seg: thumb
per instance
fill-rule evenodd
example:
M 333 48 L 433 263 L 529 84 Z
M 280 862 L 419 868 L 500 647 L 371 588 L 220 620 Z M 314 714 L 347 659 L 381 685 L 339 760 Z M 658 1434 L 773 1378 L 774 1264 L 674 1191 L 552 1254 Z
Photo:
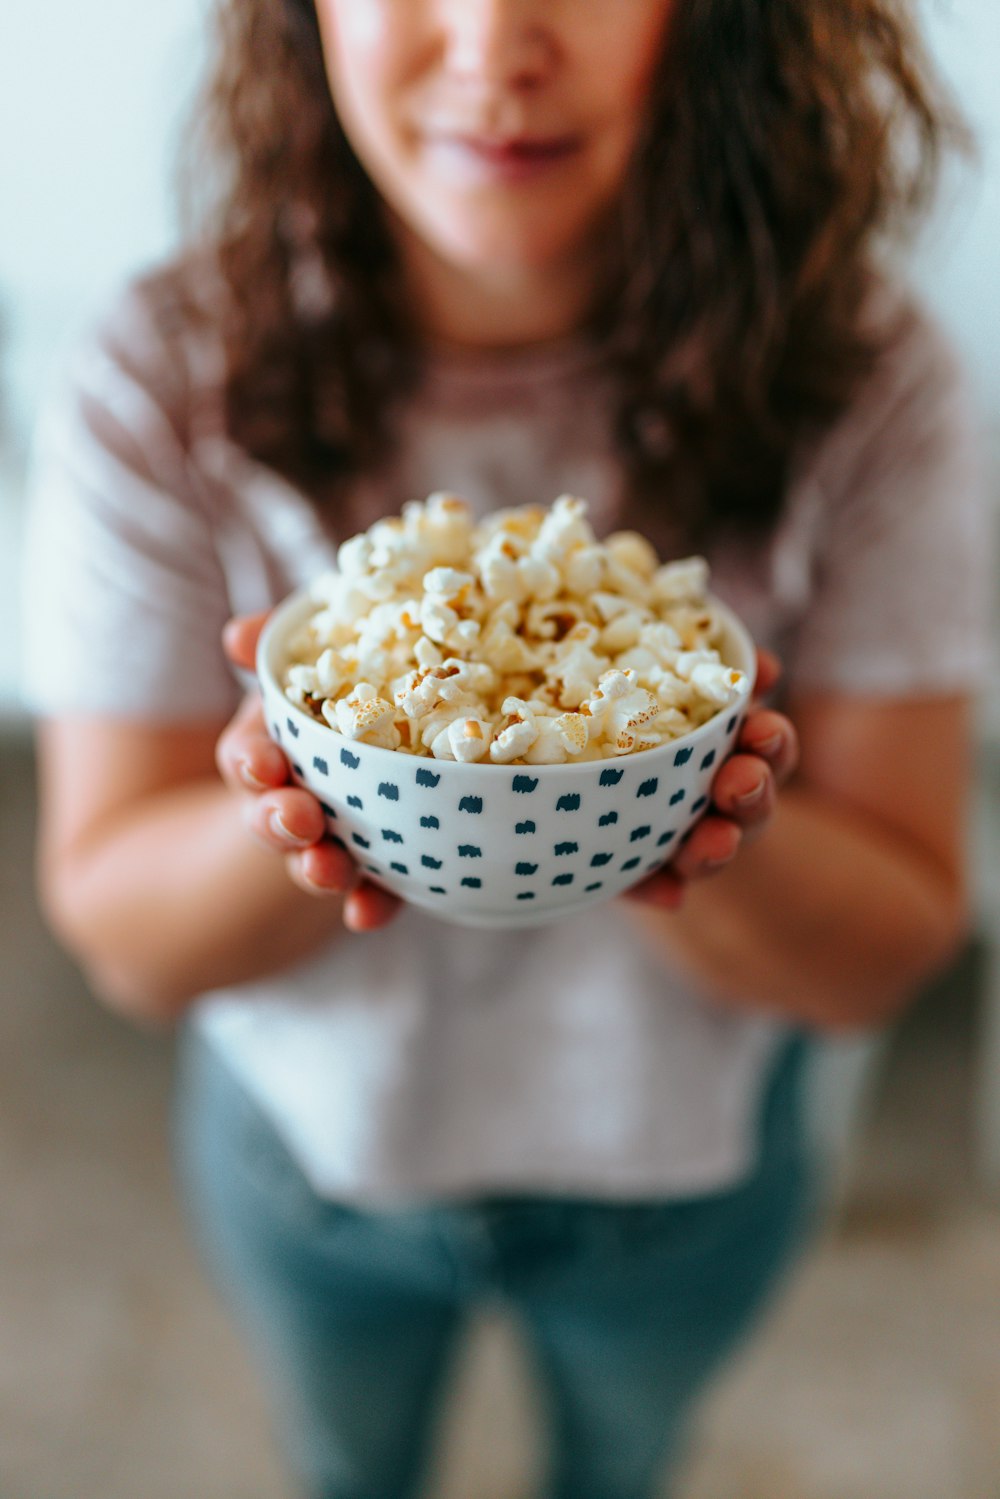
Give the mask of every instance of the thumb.
M 757 647 L 757 673 L 754 691 L 754 700 L 764 697 L 775 685 L 782 675 L 781 661 L 771 651 Z
M 223 630 L 223 646 L 228 657 L 234 665 L 250 670 L 254 670 L 257 642 L 270 611 L 264 611 L 256 614 L 235 617 L 229 620 Z

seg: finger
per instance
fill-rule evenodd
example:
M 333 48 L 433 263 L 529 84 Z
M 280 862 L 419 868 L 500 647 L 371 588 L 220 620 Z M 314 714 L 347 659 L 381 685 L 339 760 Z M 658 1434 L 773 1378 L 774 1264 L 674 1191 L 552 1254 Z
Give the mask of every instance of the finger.
M 300 889 L 313 896 L 326 896 L 345 893 L 358 881 L 358 867 L 348 853 L 326 838 L 319 842 L 301 851 L 286 855 L 286 865 L 290 877 Z
M 671 868 L 656 872 L 623 893 L 623 898 L 658 909 L 667 910 L 677 910 L 682 903 L 684 894 L 684 883 Z
M 326 818 L 318 802 L 309 792 L 299 788 L 288 788 L 278 791 L 269 791 L 247 802 L 244 811 L 245 825 L 266 846 L 282 853 L 300 851 L 320 841 L 326 833 Z
M 216 763 L 221 777 L 231 790 L 259 792 L 284 785 L 289 780 L 289 766 L 286 756 L 268 735 L 259 696 L 251 695 L 244 700 L 233 719 L 220 737 L 216 747 Z
M 757 708 L 748 713 L 738 739 L 738 748 L 768 762 L 778 786 L 784 784 L 797 768 L 799 752 L 798 737 L 794 726 L 787 717 L 772 710 Z
M 270 611 L 263 611 L 255 614 L 234 617 L 228 621 L 223 630 L 223 646 L 228 657 L 233 664 L 250 670 L 254 670 L 257 643 L 263 626 L 267 619 Z
M 708 814 L 694 828 L 672 862 L 672 872 L 682 880 L 697 879 L 715 872 L 729 864 L 737 853 L 743 834 L 737 823 L 725 817 Z
M 758 756 L 738 753 L 730 758 L 717 773 L 712 786 L 712 799 L 717 811 L 734 820 L 743 828 L 753 827 L 767 820 L 773 814 L 776 797 L 775 782 L 769 764 Z
M 361 933 L 379 929 L 395 918 L 402 906 L 402 900 L 365 879 L 347 895 L 344 907 L 344 923 L 352 932 Z
M 773 653 L 759 646 L 756 650 L 757 668 L 754 691 L 755 698 L 764 696 L 772 690 L 782 675 L 782 667 L 779 658 Z

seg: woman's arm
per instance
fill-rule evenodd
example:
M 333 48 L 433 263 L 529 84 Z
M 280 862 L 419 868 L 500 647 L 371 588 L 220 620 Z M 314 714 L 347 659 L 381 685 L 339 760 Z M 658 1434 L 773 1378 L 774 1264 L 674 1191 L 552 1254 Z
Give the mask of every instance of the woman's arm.
M 727 1001 L 771 1011 L 793 1020 L 826 1028 L 863 1027 L 890 1019 L 917 985 L 947 960 L 960 939 L 966 920 L 964 831 L 971 756 L 970 707 L 964 698 L 941 698 L 895 702 L 816 695 L 788 706 L 800 740 L 799 773 L 780 797 L 766 834 L 749 843 L 717 877 L 688 885 L 680 908 L 673 910 L 676 888 L 653 877 L 625 905 L 632 923 L 657 951 Z M 745 771 L 746 755 L 721 770 L 715 788 L 716 807 L 725 814 Z M 696 860 L 685 849 L 678 857 L 678 873 L 699 875 L 713 830 L 709 824 L 699 836 Z
M 171 1021 L 201 992 L 278 971 L 331 941 L 346 921 L 357 931 L 384 924 L 397 904 L 366 883 L 358 885 L 356 865 L 327 839 L 320 807 L 308 793 L 288 785 L 288 762 L 267 737 L 255 702 L 249 699 L 220 740 L 218 725 L 169 726 L 100 719 L 49 720 L 39 730 L 40 823 L 38 872 L 42 904 L 55 931 L 83 966 L 94 986 L 113 1006 L 137 1020 Z

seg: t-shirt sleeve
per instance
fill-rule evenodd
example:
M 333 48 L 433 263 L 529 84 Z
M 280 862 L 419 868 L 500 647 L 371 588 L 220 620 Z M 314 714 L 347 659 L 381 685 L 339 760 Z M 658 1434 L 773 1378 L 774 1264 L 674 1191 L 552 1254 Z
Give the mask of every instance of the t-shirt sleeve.
M 22 686 L 27 705 L 38 714 L 86 713 L 155 720 L 199 720 L 224 718 L 239 700 L 239 687 L 221 648 L 221 631 L 229 612 L 225 579 L 214 544 L 210 493 L 195 471 L 183 436 L 181 355 L 159 331 L 156 318 L 138 288 L 131 288 L 66 364 L 37 426 L 29 472 L 26 540 L 22 578 Z
M 959 363 L 943 335 L 924 315 L 911 308 L 897 336 L 822 454 L 813 478 L 821 491 L 823 517 L 816 548 L 812 599 L 786 659 L 787 682 L 801 692 L 813 689 L 884 695 L 977 691 L 984 685 L 990 665 L 990 598 L 993 575 L 993 540 L 987 498 L 987 469 L 983 428 Z

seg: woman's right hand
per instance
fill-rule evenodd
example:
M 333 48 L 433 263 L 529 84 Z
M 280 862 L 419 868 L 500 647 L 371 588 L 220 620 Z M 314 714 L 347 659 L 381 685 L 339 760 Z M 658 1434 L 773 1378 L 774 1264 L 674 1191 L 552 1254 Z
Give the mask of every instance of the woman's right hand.
M 390 923 L 403 902 L 364 878 L 351 856 L 327 836 L 326 817 L 317 799 L 306 790 L 291 783 L 290 765 L 281 748 L 268 736 L 259 696 L 252 694 L 246 698 L 218 740 L 216 758 L 219 771 L 228 788 L 243 799 L 245 825 L 260 843 L 283 856 L 290 879 L 302 890 L 314 896 L 344 895 L 343 921 L 351 931 L 362 932 L 378 929 Z M 231 619 L 223 636 L 226 653 L 234 664 L 253 671 L 257 641 L 267 615 L 261 614 Z

